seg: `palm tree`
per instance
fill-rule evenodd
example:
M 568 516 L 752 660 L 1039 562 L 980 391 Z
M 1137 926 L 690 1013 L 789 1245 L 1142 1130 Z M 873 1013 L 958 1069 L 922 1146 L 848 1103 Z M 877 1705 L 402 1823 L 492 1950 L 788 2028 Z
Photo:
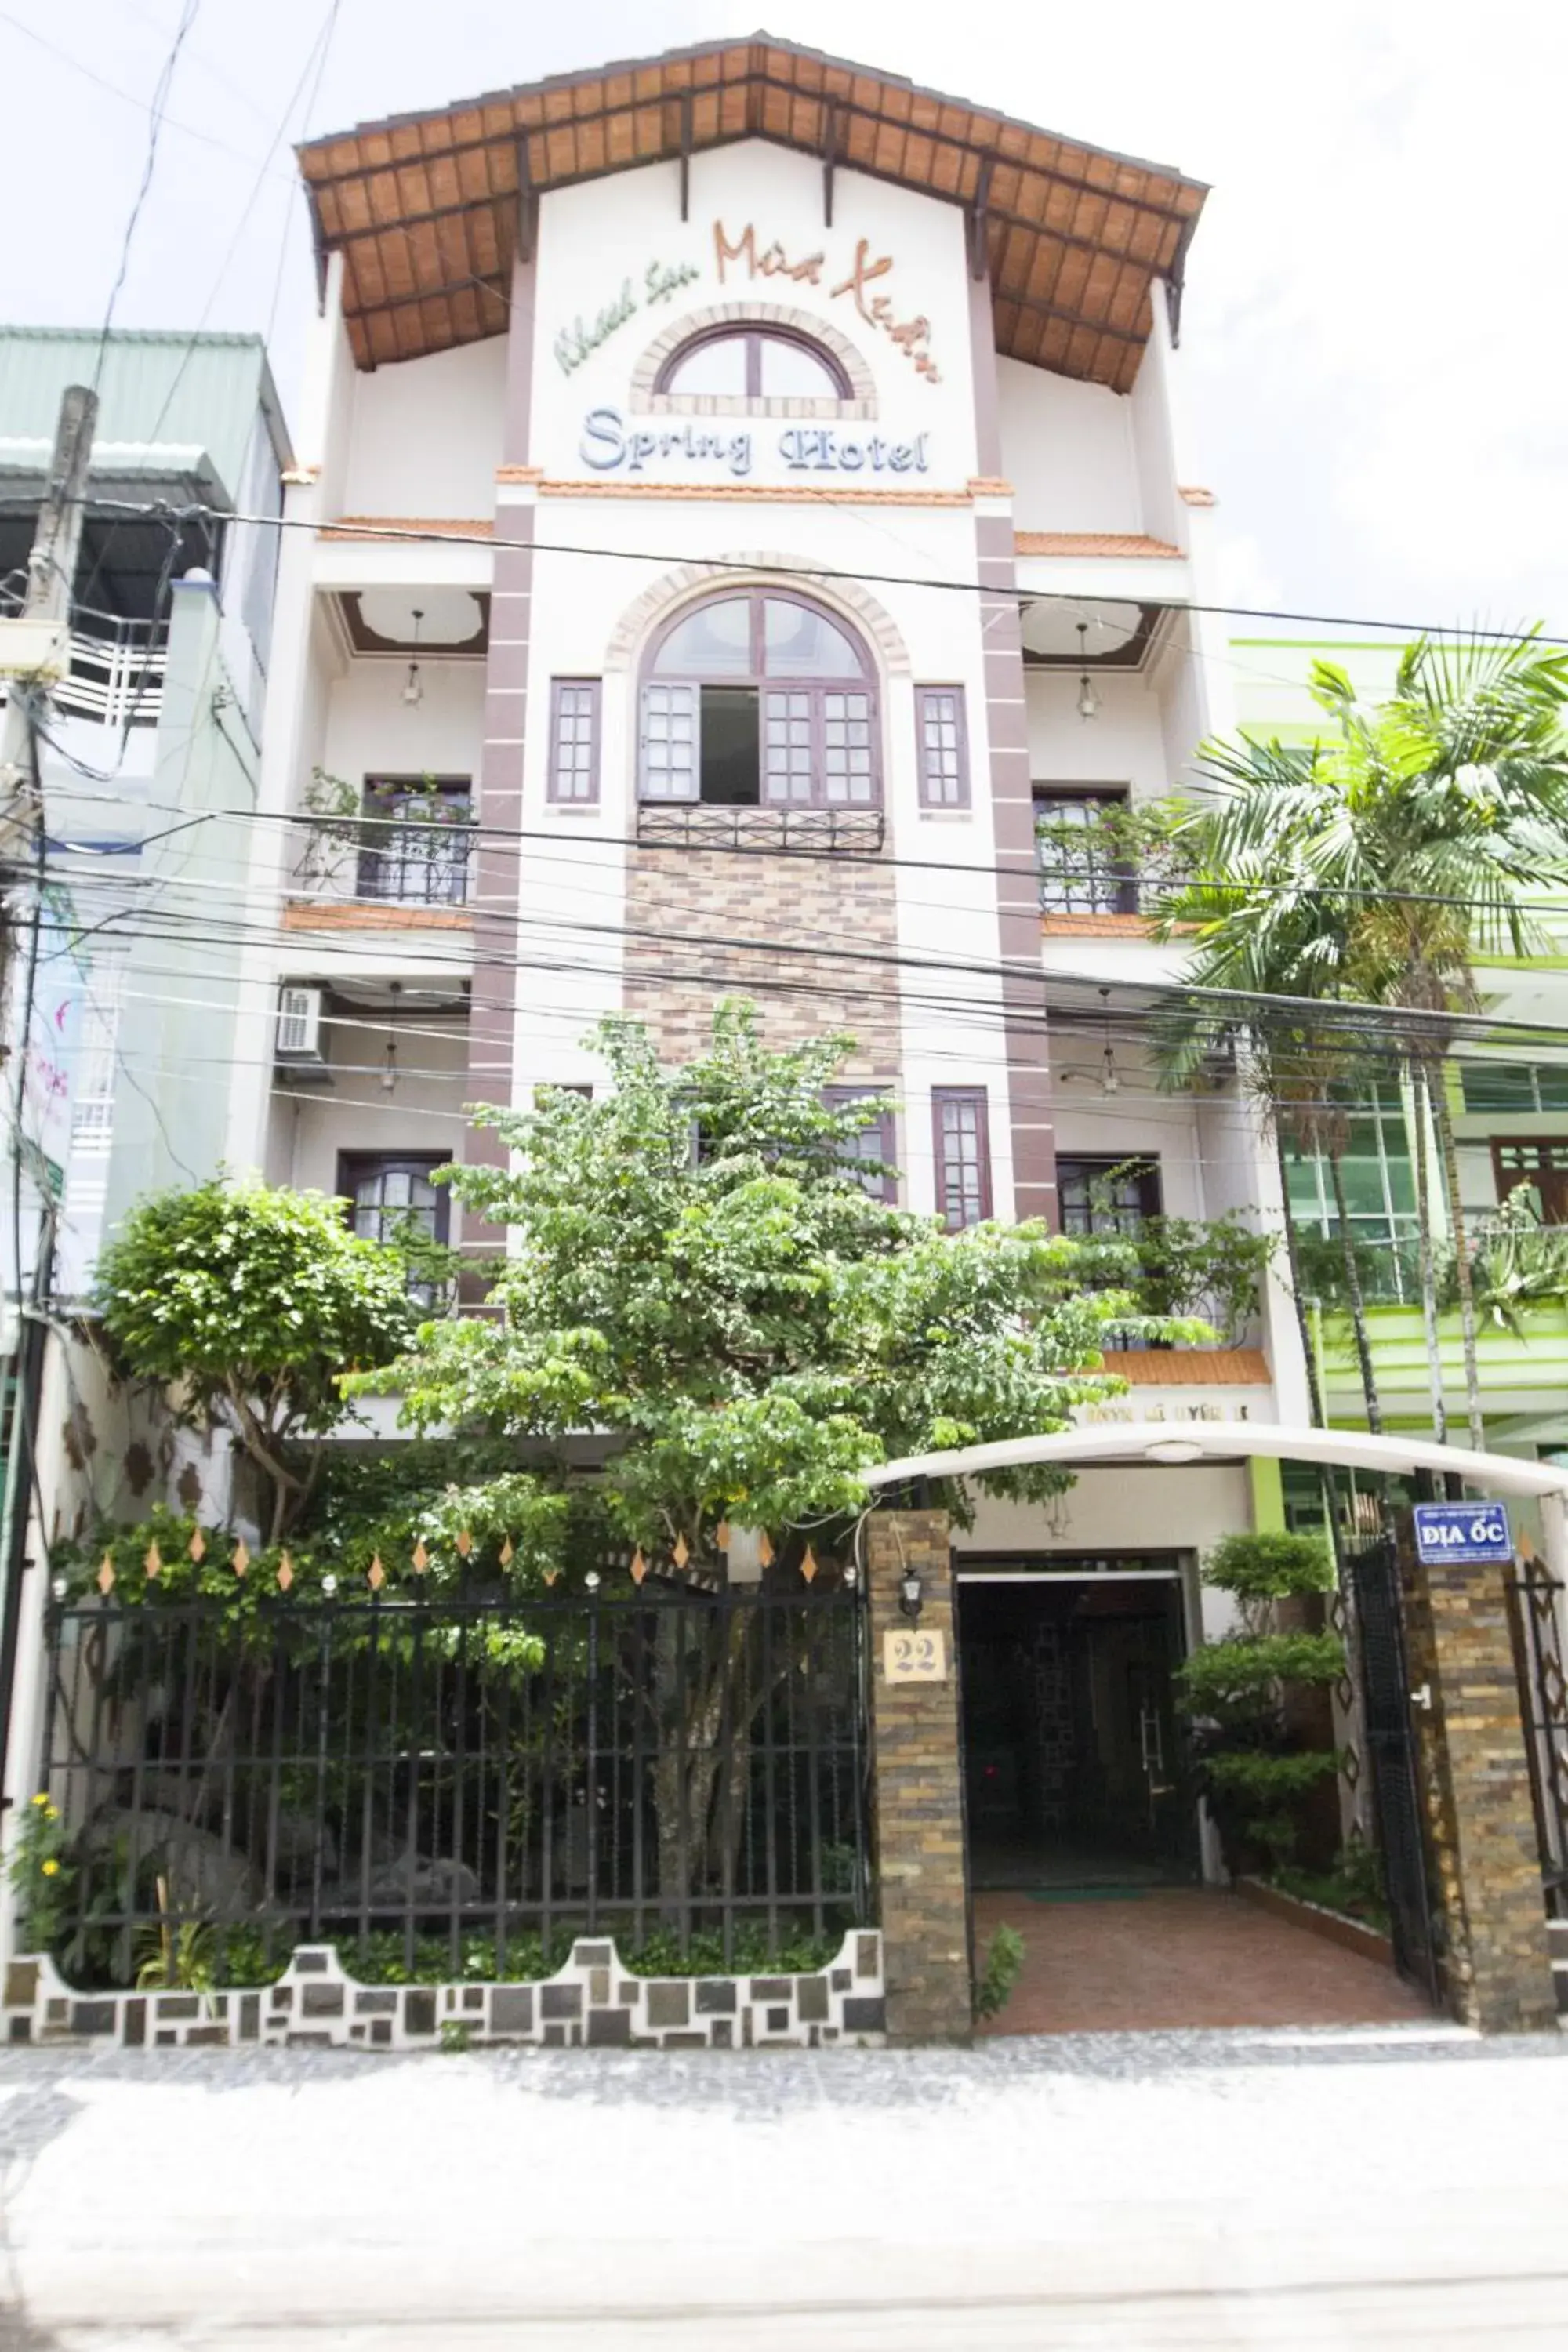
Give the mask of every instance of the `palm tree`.
M 1561 719 L 1568 693 L 1568 656 L 1542 650 L 1534 634 L 1439 646 L 1420 639 L 1403 654 L 1392 698 L 1373 709 L 1360 705 L 1346 673 L 1326 661 L 1313 666 L 1312 691 L 1336 734 L 1305 752 L 1247 744 L 1206 746 L 1198 764 L 1206 793 L 1183 828 L 1203 881 L 1171 910 L 1173 920 L 1197 919 L 1194 982 L 1257 985 L 1259 995 L 1298 999 L 1271 1018 L 1300 1021 L 1305 999 L 1314 1025 L 1367 1039 L 1371 1007 L 1417 1085 L 1416 1181 L 1423 1311 L 1432 1368 L 1434 1427 L 1446 1437 L 1437 1341 L 1432 1211 L 1421 1108 L 1432 1120 L 1456 1262 L 1470 1443 L 1485 1448 L 1468 1247 L 1447 1083 L 1457 1022 L 1482 1009 L 1475 964 L 1490 952 L 1525 956 L 1538 941 L 1527 899 L 1545 884 L 1568 878 L 1568 751 Z
M 1194 877 L 1168 908 L 1160 928 L 1167 938 L 1178 928 L 1190 938 L 1190 984 L 1237 1001 L 1237 1014 L 1197 993 L 1155 1026 L 1155 1055 L 1163 1084 L 1184 1087 L 1221 1031 L 1246 1036 L 1246 1072 L 1263 1106 L 1278 1156 L 1289 1265 L 1315 1423 L 1327 1424 L 1306 1308 L 1296 1224 L 1290 1213 L 1286 1144 L 1322 1157 L 1330 1171 L 1358 1364 L 1370 1430 L 1383 1428 L 1361 1272 L 1345 1197 L 1342 1162 L 1350 1134 L 1349 1106 L 1358 1077 L 1356 1042 L 1330 1012 L 1348 942 L 1332 931 L 1334 910 L 1318 891 L 1297 887 L 1292 827 L 1314 785 L 1315 754 L 1247 745 L 1240 757 L 1210 746 L 1206 770 L 1215 798 L 1181 824 Z M 1277 835 L 1263 827 L 1247 842 L 1229 842 L 1224 814 L 1243 793 L 1271 795 L 1287 821 Z M 1271 1009 L 1270 999 L 1324 997 L 1325 1011 Z

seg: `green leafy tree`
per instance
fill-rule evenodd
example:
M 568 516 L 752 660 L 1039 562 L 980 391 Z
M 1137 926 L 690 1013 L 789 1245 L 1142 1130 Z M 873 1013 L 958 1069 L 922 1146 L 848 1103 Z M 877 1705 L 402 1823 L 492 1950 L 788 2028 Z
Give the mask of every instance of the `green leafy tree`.
M 665 1070 L 639 1025 L 610 1022 L 598 1034 L 614 1085 L 595 1100 L 546 1088 L 533 1109 L 482 1113 L 510 1150 L 510 1166 L 456 1168 L 448 1178 L 467 1209 L 508 1230 L 510 1248 L 490 1296 L 502 1316 L 427 1326 L 405 1359 L 348 1384 L 356 1391 L 398 1390 L 411 1426 L 509 1437 L 542 1486 L 592 1486 L 605 1535 L 723 1577 L 728 1530 L 762 1530 L 783 1565 L 846 1557 L 869 1497 L 863 1473 L 879 1460 L 1066 1426 L 1072 1406 L 1121 1388 L 1101 1364 L 1107 1326 L 1199 1337 L 1206 1327 L 1141 1317 L 1128 1290 L 1087 1288 L 1084 1250 L 1035 1224 L 953 1233 L 884 1202 L 879 1174 L 854 1155 L 867 1113 L 826 1099 L 851 1042 L 833 1036 L 775 1054 L 763 1049 L 749 1005 L 721 1007 L 708 1052 L 686 1068 Z M 654 1793 L 661 1896 L 670 1902 L 695 1879 L 719 1884 L 743 1823 L 750 1729 L 795 1663 L 782 1642 L 759 1654 L 747 1612 L 680 1643 L 677 1612 L 658 1612 L 653 1703 L 665 1721 Z M 1000 1474 L 990 1486 L 1023 1496 L 1058 1491 L 1063 1475 L 1039 1467 Z M 463 1505 L 476 1523 L 506 1524 L 511 1503 L 491 1512 L 473 1488 Z
M 1530 635 L 1504 641 L 1411 645 L 1402 656 L 1393 697 L 1374 709 L 1359 703 L 1347 674 L 1326 661 L 1314 665 L 1313 693 L 1334 731 L 1307 751 L 1247 744 L 1206 746 L 1199 764 L 1205 793 L 1184 826 L 1199 879 L 1171 917 L 1196 923 L 1192 976 L 1202 983 L 1298 999 L 1265 1029 L 1276 1037 L 1296 1025 L 1343 1055 L 1389 1038 L 1401 1053 L 1432 1125 L 1454 1250 L 1470 1443 L 1485 1446 L 1469 1257 L 1447 1080 L 1455 1022 L 1481 1006 L 1475 965 L 1488 954 L 1526 955 L 1542 942 L 1527 910 L 1530 895 L 1568 876 L 1568 746 L 1563 729 L 1568 660 Z M 1436 1343 L 1436 1228 L 1423 1118 L 1417 1118 L 1415 1167 L 1422 1292 L 1437 1434 L 1447 1435 Z M 1309 1075 L 1317 1054 L 1299 1048 L 1296 1066 Z M 1346 1262 L 1352 1303 L 1357 1269 Z M 1369 1024 L 1366 1006 L 1387 1017 Z
M 317 1476 L 323 1442 L 346 1416 L 340 1378 L 352 1370 L 386 1363 L 408 1344 L 417 1322 L 407 1294 L 408 1267 L 399 1251 L 352 1234 L 338 1203 L 322 1194 L 219 1179 L 151 1196 L 139 1204 L 98 1263 L 97 1305 L 121 1373 L 163 1385 L 180 1415 L 201 1428 L 226 1427 L 259 1473 L 267 1497 L 262 1524 L 267 1541 L 278 1542 L 298 1517 Z
M 959 1234 L 884 1202 L 854 1150 L 866 1111 L 824 1099 L 851 1043 L 833 1036 L 777 1054 L 763 1049 L 750 1006 L 730 1003 L 716 1014 L 710 1050 L 689 1066 L 664 1070 L 640 1026 L 611 1022 L 598 1034 L 615 1085 L 595 1101 L 545 1088 L 534 1110 L 483 1110 L 511 1152 L 510 1168 L 457 1167 L 448 1178 L 466 1207 L 510 1231 L 510 1248 L 490 1296 L 504 1316 L 426 1327 L 415 1351 L 348 1384 L 352 1391 L 398 1390 L 406 1423 L 509 1433 L 565 1481 L 589 1432 L 599 1439 L 594 1476 L 609 1526 L 628 1542 L 720 1559 L 715 1531 L 725 1522 L 833 1546 L 868 1501 L 861 1472 L 880 1459 L 1066 1426 L 1071 1407 L 1120 1386 L 1102 1368 L 1101 1339 L 1109 1325 L 1182 1337 L 1204 1328 L 1141 1316 L 1129 1291 L 1084 1287 L 1085 1249 L 1037 1225 L 983 1225 Z M 997 1475 L 993 1486 L 1024 1496 L 1058 1491 L 1059 1472 L 1023 1469 Z

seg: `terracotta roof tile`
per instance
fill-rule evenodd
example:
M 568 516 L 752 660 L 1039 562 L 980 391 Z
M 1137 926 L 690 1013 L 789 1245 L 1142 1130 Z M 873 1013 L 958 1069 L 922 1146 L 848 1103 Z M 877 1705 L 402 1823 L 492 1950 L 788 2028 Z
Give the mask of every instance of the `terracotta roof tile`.
M 1269 1385 L 1270 1376 L 1266 1355 L 1257 1349 L 1133 1349 L 1114 1353 L 1107 1359 L 1107 1368 L 1123 1376 L 1131 1386 Z
M 1124 557 L 1182 560 L 1182 551 L 1173 543 L 1142 534 L 1089 533 L 1019 530 L 1016 532 L 1016 551 L 1021 555 L 1088 557 Z

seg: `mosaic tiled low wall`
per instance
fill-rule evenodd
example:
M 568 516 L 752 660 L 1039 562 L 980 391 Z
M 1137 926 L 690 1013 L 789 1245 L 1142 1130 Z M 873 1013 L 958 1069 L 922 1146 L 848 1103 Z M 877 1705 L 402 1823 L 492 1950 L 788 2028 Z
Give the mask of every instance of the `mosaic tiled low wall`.
M 65 1985 L 47 1957 L 15 1958 L 6 1969 L 0 2030 L 9 2043 L 102 2042 L 123 2047 L 312 2045 L 409 2050 L 439 2047 L 445 2042 L 521 2042 L 547 2047 L 735 2048 L 879 2044 L 886 2030 L 882 1946 L 879 1931 L 848 1933 L 833 1965 L 808 1975 L 652 1978 L 628 1976 L 609 1940 L 580 1940 L 564 1967 L 548 1980 L 517 1983 L 368 1986 L 348 1976 L 331 1945 L 300 1947 L 278 1983 L 264 1988 L 195 1992 L 77 1993 Z

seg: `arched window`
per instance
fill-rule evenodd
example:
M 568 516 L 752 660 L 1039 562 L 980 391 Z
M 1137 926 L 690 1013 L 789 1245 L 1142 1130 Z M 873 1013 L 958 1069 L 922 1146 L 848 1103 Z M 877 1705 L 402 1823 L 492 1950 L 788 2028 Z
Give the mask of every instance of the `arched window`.
M 875 673 L 867 651 L 845 624 L 800 596 L 755 589 L 713 598 L 676 616 L 655 641 L 643 675 L 639 791 L 645 800 L 726 805 L 869 807 L 879 799 Z
M 837 358 L 820 344 L 785 328 L 739 323 L 708 329 L 692 336 L 664 361 L 654 384 L 655 393 L 689 398 L 805 399 L 837 401 L 850 399 L 852 387 Z

